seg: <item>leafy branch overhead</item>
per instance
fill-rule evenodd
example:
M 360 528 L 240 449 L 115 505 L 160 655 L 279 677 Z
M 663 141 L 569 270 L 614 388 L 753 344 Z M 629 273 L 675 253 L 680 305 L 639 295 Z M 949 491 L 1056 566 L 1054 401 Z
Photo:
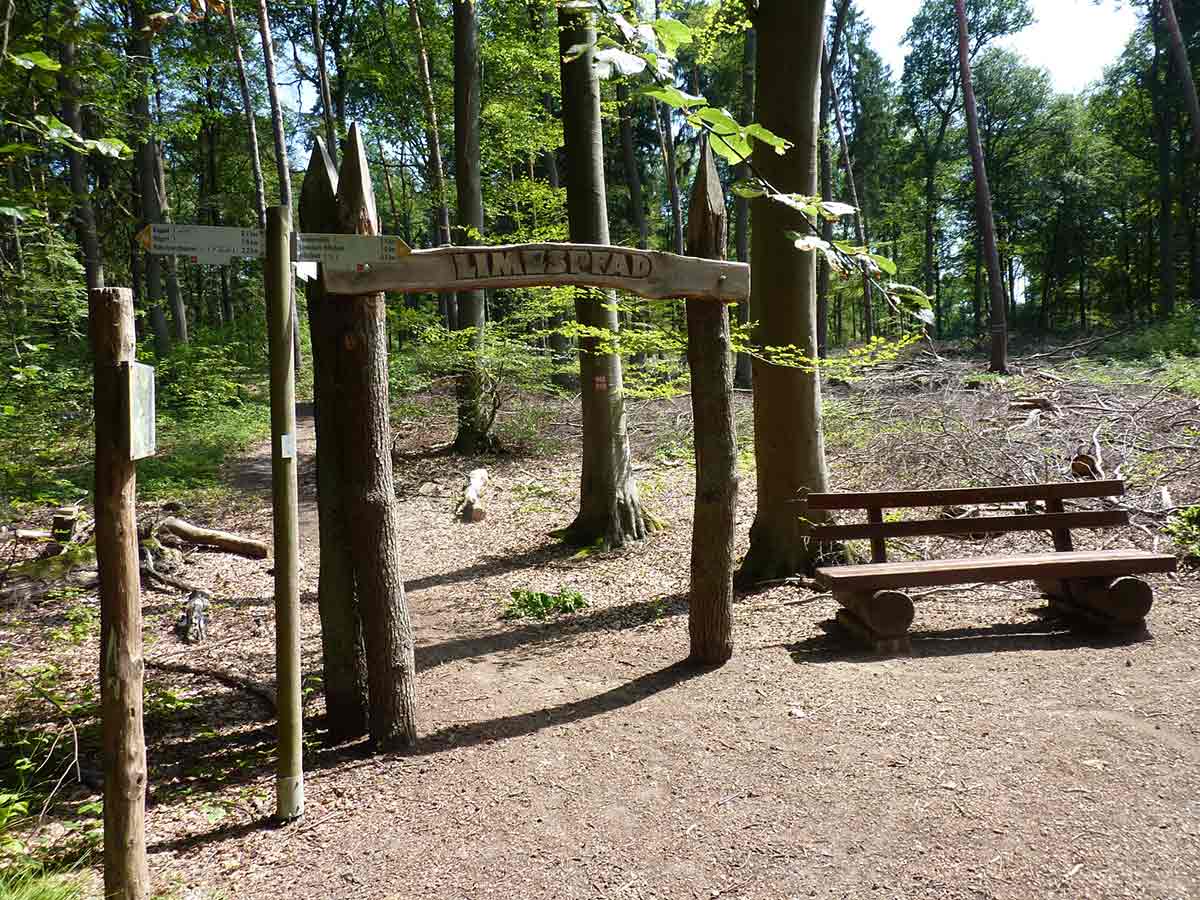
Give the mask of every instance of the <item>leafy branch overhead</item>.
M 932 298 L 916 286 L 880 280 L 881 274 L 896 275 L 897 268 L 889 259 L 844 241 L 827 241 L 821 237 L 821 222 L 857 214 L 855 206 L 788 193 L 775 187 L 755 168 L 753 157 L 755 141 L 783 155 L 794 145 L 757 122 L 742 125 L 729 110 L 709 103 L 705 96 L 683 92 L 672 80 L 670 62 L 674 61 L 680 48 L 693 42 L 693 32 L 685 23 L 669 18 L 658 18 L 651 22 L 636 22 L 610 8 L 606 0 L 597 0 L 597 4 L 616 36 L 602 35 L 595 42 L 595 63 L 602 78 L 648 75 L 650 82 L 639 93 L 681 112 L 689 125 L 706 134 L 714 151 L 730 165 L 747 167 L 753 176 L 735 184 L 733 190 L 739 196 L 750 199 L 765 198 L 797 211 L 808 235 L 794 234 L 794 246 L 801 252 L 822 252 L 833 270 L 845 277 L 856 271 L 864 273 L 893 308 L 926 324 L 933 322 Z M 590 49 L 589 45 L 574 45 L 563 58 L 576 58 Z M 593 4 L 585 1 L 582 5 L 590 9 Z

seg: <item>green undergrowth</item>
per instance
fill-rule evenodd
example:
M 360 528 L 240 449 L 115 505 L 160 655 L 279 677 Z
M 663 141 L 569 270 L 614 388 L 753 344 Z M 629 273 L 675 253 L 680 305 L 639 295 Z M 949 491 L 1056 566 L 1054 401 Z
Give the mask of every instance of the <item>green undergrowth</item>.
M 554 593 L 541 592 L 522 589 L 511 590 L 510 600 L 504 602 L 501 618 L 509 620 L 528 618 L 542 620 L 555 616 L 576 612 L 589 606 L 589 602 L 580 592 L 563 588 Z
M 45 873 L 36 865 L 21 865 L 8 870 L 0 870 L 0 900 L 77 900 L 84 896 L 84 882 L 80 876 L 67 873 Z
M 1177 512 L 1171 516 L 1164 530 L 1170 535 L 1180 555 L 1185 558 L 1193 561 L 1200 562 L 1200 505 L 1193 505 Z

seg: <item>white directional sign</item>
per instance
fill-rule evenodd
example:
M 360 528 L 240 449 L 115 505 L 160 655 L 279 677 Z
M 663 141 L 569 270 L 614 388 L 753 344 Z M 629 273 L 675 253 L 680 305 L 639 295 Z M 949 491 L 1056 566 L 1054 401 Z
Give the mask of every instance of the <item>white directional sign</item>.
M 157 255 L 172 255 L 189 257 L 193 263 L 228 264 L 234 257 L 257 258 L 263 257 L 263 235 L 261 230 L 249 228 L 164 224 L 153 224 L 145 227 L 136 237 L 146 252 Z
M 369 265 L 383 263 L 394 263 L 412 252 L 406 243 L 397 237 L 336 234 L 319 234 L 293 233 L 292 238 L 292 258 L 294 262 L 319 262 L 330 268 L 357 271 L 362 271 Z

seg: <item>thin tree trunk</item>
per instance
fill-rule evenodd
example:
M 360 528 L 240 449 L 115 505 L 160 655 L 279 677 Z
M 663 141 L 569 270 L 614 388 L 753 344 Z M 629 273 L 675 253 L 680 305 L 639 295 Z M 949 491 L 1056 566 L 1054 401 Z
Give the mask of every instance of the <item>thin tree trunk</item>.
M 620 109 L 620 135 L 622 151 L 623 167 L 630 196 L 629 215 L 638 236 L 637 246 L 642 249 L 648 248 L 648 229 L 644 201 L 640 168 L 637 159 L 634 141 L 632 116 L 633 106 L 626 84 L 622 81 L 617 81 L 617 99 Z
M 625 414 L 621 359 L 614 349 L 601 346 L 597 337 L 580 338 L 580 367 L 583 422 L 583 450 L 580 512 L 568 530 L 568 538 L 577 544 L 617 547 L 646 536 L 647 526 L 632 469 Z M 569 233 L 573 243 L 609 244 L 604 173 L 599 84 L 594 66 L 595 26 L 591 10 L 559 5 L 562 100 L 566 156 Z M 619 324 L 615 295 L 608 294 L 603 302 L 580 290 L 575 296 L 577 322 L 609 333 L 611 341 L 617 341 Z M 570 48 L 585 44 L 589 50 L 567 62 Z
M 1157 16 L 1152 14 L 1152 28 L 1155 40 L 1155 53 L 1151 69 L 1151 81 L 1150 90 L 1154 115 L 1158 156 L 1159 201 L 1159 273 L 1160 277 L 1159 298 L 1160 315 L 1165 319 L 1174 314 L 1177 288 L 1175 265 L 1174 227 L 1174 196 L 1171 179 L 1172 167 L 1172 132 L 1166 89 L 1159 77 L 1161 62 L 1160 37 L 1161 25 Z
M 434 210 L 438 244 L 446 247 L 452 243 L 449 211 L 442 156 L 437 110 L 432 88 L 429 60 L 423 29 L 415 0 L 409 0 L 408 7 L 411 27 L 416 41 L 418 78 L 425 112 L 429 175 L 434 189 Z M 457 328 L 457 302 L 455 296 L 447 293 L 440 296 L 447 327 Z
M 991 337 L 990 372 L 1006 373 L 1008 368 L 1007 341 L 1007 305 L 1004 293 L 1004 283 L 999 261 L 988 178 L 980 140 L 977 109 L 971 78 L 968 26 L 964 0 L 956 0 L 959 40 L 959 60 L 968 129 L 968 139 L 975 181 L 976 211 L 977 220 L 982 236 L 990 290 Z
M 829 80 L 829 89 L 840 146 L 846 169 L 846 181 L 851 203 L 855 208 L 854 219 L 856 237 L 858 245 L 866 247 L 868 243 L 865 228 L 865 213 L 861 207 L 854 175 L 847 136 L 836 87 L 832 80 L 832 67 L 827 60 L 825 66 L 826 76 Z M 861 275 L 863 290 L 863 316 L 864 338 L 869 341 L 874 337 L 875 330 L 872 287 L 870 277 L 864 269 Z
M 480 148 L 481 78 L 478 42 L 478 26 L 475 0 L 454 0 L 454 59 L 456 183 L 459 225 L 463 232 L 461 243 L 480 244 L 485 225 L 482 191 L 481 152 Z M 459 292 L 457 328 L 471 331 L 467 343 L 468 353 L 456 382 L 458 424 L 455 447 L 458 452 L 468 454 L 477 453 L 488 446 L 488 420 L 483 407 L 482 362 L 478 355 L 482 352 L 485 323 L 485 293 L 481 290 Z
M 839 0 L 835 11 L 832 37 L 828 42 L 828 51 L 823 57 L 819 122 L 819 157 L 821 198 L 826 201 L 833 201 L 833 175 L 832 150 L 829 138 L 829 125 L 830 113 L 833 102 L 831 71 L 839 56 L 843 31 L 850 0 Z M 817 313 L 817 339 L 819 355 L 823 358 L 827 355 L 828 307 L 831 273 L 828 261 L 823 256 L 818 262 Z M 825 219 L 822 223 L 822 239 L 829 243 L 833 241 L 834 223 Z
M 67 154 L 72 195 L 75 205 L 74 213 L 76 233 L 82 251 L 87 287 L 90 291 L 104 286 L 104 267 L 97 233 L 95 213 L 91 202 L 88 184 L 88 166 L 86 156 L 78 150 L 68 149 Z M 75 69 L 76 46 L 73 38 L 64 40 L 60 47 L 62 107 L 63 122 L 78 134 L 83 135 L 79 98 L 80 94 L 79 79 Z M 78 26 L 79 8 L 76 0 L 69 0 L 66 6 L 67 23 L 71 30 Z
M 754 117 L 755 96 L 756 32 L 751 24 L 744 34 L 741 76 L 742 82 L 742 103 L 741 118 L 744 125 L 752 122 Z M 737 259 L 742 262 L 750 262 L 750 204 L 747 198 L 739 196 L 735 202 Z M 740 351 L 737 355 L 734 380 L 737 387 L 743 389 L 751 389 L 752 379 L 751 356 L 747 353 Z M 749 324 L 751 311 L 749 300 L 737 304 L 736 313 L 739 324 L 744 327 Z M 744 162 L 736 168 L 736 178 L 741 181 L 750 177 L 750 168 Z
M 326 61 L 326 51 L 320 17 L 320 0 L 312 0 L 311 25 L 318 78 L 318 84 L 322 107 L 322 115 L 325 134 L 326 149 L 334 165 L 337 166 L 339 158 L 336 126 Z
M 1161 0 L 1161 6 L 1167 30 L 1176 76 L 1181 86 L 1184 99 L 1188 110 L 1191 130 L 1193 153 L 1200 153 L 1200 103 L 1190 62 L 1174 6 L 1173 0 Z
M 817 517 L 794 503 L 808 491 L 826 491 L 828 482 L 821 417 L 820 381 L 816 369 L 778 366 L 754 359 L 754 416 L 758 505 L 750 536 L 750 547 L 737 576 L 744 583 L 786 576 L 811 568 L 817 548 L 806 538 L 803 522 Z M 759 172 L 779 190 L 813 196 L 817 191 L 820 72 L 825 0 L 796 5 L 790 0 L 761 0 L 753 21 L 758 34 L 756 121 L 796 145 L 784 157 L 761 145 L 755 147 L 754 162 Z M 816 257 L 812 252 L 798 252 L 785 232 L 807 230 L 799 213 L 767 198 L 753 200 L 753 306 L 758 323 L 754 340 L 761 346 L 794 346 L 811 361 L 816 359 Z
M 280 204 L 290 207 L 292 194 L 290 170 L 283 116 L 276 75 L 274 50 L 267 4 L 269 0 L 258 0 L 258 22 L 264 57 L 264 69 L 272 119 L 273 136 L 279 184 Z M 291 318 L 293 325 L 293 354 L 296 373 L 300 372 L 302 363 L 300 346 L 299 319 L 296 307 L 295 279 L 293 278 L 290 290 Z
M 161 210 L 158 204 L 158 193 L 155 189 L 158 145 L 152 134 L 152 123 L 150 107 L 151 76 L 153 60 L 145 0 L 134 0 L 132 7 L 133 30 L 132 55 L 136 58 L 135 69 L 138 73 L 139 89 L 134 99 L 134 116 L 138 133 L 143 136 L 137 148 L 136 164 L 141 202 L 142 226 L 161 223 Z M 146 280 L 145 303 L 149 310 L 156 355 L 163 356 L 169 352 L 171 341 L 165 313 L 161 303 L 162 282 L 160 256 L 147 253 L 144 260 Z
M 255 191 L 255 198 L 258 229 L 265 230 L 266 225 L 266 203 L 265 186 L 258 140 L 256 118 L 253 101 L 248 82 L 236 19 L 233 0 L 225 0 L 226 17 L 229 27 L 244 112 L 247 125 L 247 149 L 250 160 Z

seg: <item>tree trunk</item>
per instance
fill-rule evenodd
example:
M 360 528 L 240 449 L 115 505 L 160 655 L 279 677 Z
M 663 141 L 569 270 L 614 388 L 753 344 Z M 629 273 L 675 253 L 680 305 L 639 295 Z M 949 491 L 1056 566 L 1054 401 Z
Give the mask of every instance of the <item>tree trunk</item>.
M 438 245 L 445 246 L 452 244 L 449 212 L 436 104 L 433 96 L 428 53 L 416 0 L 409 0 L 408 6 L 411 26 L 416 41 L 418 77 L 426 120 L 426 135 L 429 175 L 434 191 L 434 210 Z M 447 328 L 457 328 L 457 302 L 454 294 L 446 293 L 441 295 L 440 301 Z
M 980 139 L 977 110 L 971 75 L 968 26 L 964 0 L 955 0 L 958 17 L 959 59 L 968 130 L 968 140 L 975 182 L 976 218 L 982 237 L 989 282 L 991 339 L 990 372 L 1007 373 L 1008 366 L 1007 343 L 1007 306 L 996 241 L 990 190 Z
M 139 227 L 161 222 L 156 179 L 158 145 L 152 134 L 150 106 L 151 76 L 153 58 L 149 33 L 148 16 L 144 0 L 133 0 L 132 7 L 133 30 L 132 55 L 136 58 L 135 69 L 138 73 L 139 87 L 133 102 L 136 131 L 142 137 L 136 152 L 136 164 L 141 202 L 142 220 Z M 163 357 L 169 352 L 171 341 L 165 313 L 161 303 L 162 282 L 160 256 L 147 253 L 144 259 L 146 282 L 145 303 L 149 310 L 156 354 Z
M 566 532 L 570 542 L 618 547 L 647 535 L 647 522 L 640 503 L 630 457 L 624 403 L 621 360 L 614 348 L 601 346 L 597 337 L 579 339 L 583 440 L 580 512 Z M 589 48 L 576 58 L 560 63 L 566 160 L 569 232 L 572 243 L 609 244 L 600 111 L 600 89 L 594 66 L 595 25 L 590 9 L 559 6 L 560 55 L 566 59 L 572 46 L 585 45 Z M 575 304 L 578 323 L 608 332 L 615 343 L 619 329 L 615 295 L 609 292 L 602 301 L 583 291 L 577 291 Z
M 374 746 L 383 750 L 416 743 L 416 719 L 414 637 L 400 568 L 399 525 L 392 465 L 384 294 L 341 297 L 327 306 L 328 324 L 336 342 L 335 372 L 338 406 L 339 473 L 342 480 L 343 526 L 349 542 L 354 581 L 362 614 L 367 666 L 369 732 Z M 342 233 L 378 234 L 378 223 L 364 146 L 356 124 L 350 130 L 338 184 L 338 210 Z
M 1167 28 L 1169 43 L 1177 79 L 1180 83 L 1191 126 L 1192 146 L 1195 152 L 1200 152 L 1200 103 L 1190 62 L 1174 6 L 1173 0 L 1161 0 L 1161 7 Z
M 620 109 L 620 135 L 622 151 L 623 166 L 630 197 L 629 212 L 631 220 L 638 235 L 637 246 L 642 249 L 648 249 L 648 229 L 643 194 L 640 168 L 636 156 L 633 131 L 633 103 L 630 99 L 627 86 L 623 81 L 617 81 L 617 99 Z
M 686 302 L 687 324 L 687 355 L 691 374 L 696 473 L 689 601 L 690 660 L 700 664 L 721 664 L 732 656 L 734 534 L 739 485 L 730 352 L 730 325 L 723 305 L 698 299 Z M 687 255 L 705 258 L 724 259 L 726 243 L 726 204 L 711 150 L 705 140 L 689 206 Z
M 271 111 L 275 152 L 279 184 L 280 204 L 291 207 L 291 178 L 282 110 L 277 83 L 273 42 L 267 4 L 269 0 L 258 0 L 258 22 L 264 57 L 264 70 Z M 293 355 L 296 372 L 300 372 L 302 362 L 300 348 L 299 319 L 296 306 L 295 281 L 293 277 L 290 289 Z
M 1159 302 L 1160 315 L 1165 319 L 1174 313 L 1177 287 L 1175 266 L 1174 227 L 1174 197 L 1171 180 L 1173 148 L 1169 106 L 1165 88 L 1159 77 L 1161 52 L 1159 46 L 1161 27 L 1158 16 L 1151 16 L 1156 49 L 1152 65 L 1150 89 L 1154 115 L 1158 158 L 1159 200 L 1159 273 L 1160 277 Z
M 337 376 L 338 340 L 332 319 L 342 298 L 326 296 L 322 270 L 317 279 L 307 282 L 307 294 L 315 407 L 319 552 L 318 607 L 321 625 L 323 676 L 327 727 L 334 741 L 355 737 L 367 732 L 367 673 L 362 625 L 354 578 L 354 568 L 342 499 L 343 478 L 338 438 L 344 429 Z M 334 233 L 340 230 L 337 213 L 337 175 L 323 142 L 317 138 L 301 190 L 300 226 L 309 233 Z
M 319 90 L 322 107 L 322 116 L 325 134 L 326 150 L 334 166 L 337 166 L 339 157 L 337 139 L 337 133 L 326 60 L 326 51 L 320 18 L 320 0 L 312 0 L 311 28 L 312 32 Z
M 742 103 L 741 118 L 744 125 L 754 120 L 755 93 L 756 32 L 752 25 L 746 29 L 744 36 L 741 77 L 742 81 Z M 749 263 L 750 235 L 749 199 L 740 196 L 735 200 L 737 260 Z M 739 352 L 736 359 L 735 384 L 738 388 L 749 389 L 752 383 L 751 357 L 748 353 Z M 746 327 L 750 320 L 750 301 L 744 301 L 735 306 L 739 324 Z M 749 178 L 751 173 L 748 165 L 744 163 L 736 168 L 736 179 L 741 180 Z
M 805 513 L 793 503 L 807 491 L 825 491 L 827 484 L 819 377 L 816 369 L 776 366 L 754 359 L 754 415 L 757 481 L 757 510 L 750 536 L 750 548 L 737 577 L 745 583 L 785 576 L 811 568 L 816 549 L 804 536 L 801 520 Z M 758 144 L 753 159 L 758 171 L 779 190 L 811 196 L 817 193 L 817 148 L 821 54 L 825 0 L 795 6 L 790 0 L 762 0 L 753 22 L 759 36 L 757 68 L 757 122 L 796 145 L 784 157 Z M 753 306 L 758 322 L 754 338 L 759 345 L 795 345 L 810 361 L 816 358 L 816 259 L 814 253 L 798 252 L 785 232 L 807 230 L 799 213 L 767 198 L 753 200 Z
M 250 159 L 255 190 L 255 197 L 258 228 L 265 230 L 266 224 L 266 205 L 265 186 L 258 140 L 255 110 L 248 82 L 236 19 L 233 0 L 225 0 L 227 22 L 229 26 L 244 113 L 247 121 L 247 151 Z
M 175 342 L 183 344 L 189 342 L 187 311 L 179 288 L 177 258 L 169 255 L 166 259 L 167 279 L 167 295 L 168 305 L 171 310 Z M 155 184 L 162 221 L 168 224 L 173 220 L 167 191 L 164 155 L 162 145 L 158 143 L 155 154 L 156 159 Z M 158 118 L 161 125 L 161 110 Z
M 81 152 L 70 148 L 67 153 L 72 195 L 75 205 L 75 227 L 83 258 L 87 288 L 91 291 L 104 286 L 104 268 L 97 232 L 95 215 L 90 196 L 87 157 Z M 64 40 L 60 47 L 62 108 L 63 122 L 79 135 L 83 135 L 79 98 L 80 94 L 79 79 L 75 69 L 76 46 L 73 38 Z M 68 24 L 71 29 L 78 27 L 79 9 L 76 0 L 71 0 L 66 7 Z
M 846 169 L 846 182 L 849 193 L 850 204 L 855 207 L 854 221 L 857 244 L 865 248 L 868 244 L 865 226 L 865 213 L 861 207 L 853 170 L 848 141 L 836 87 L 832 80 L 832 64 L 826 60 L 825 70 L 829 83 L 829 89 L 840 146 Z M 865 340 L 869 341 L 874 337 L 875 331 L 872 286 L 870 277 L 864 269 L 860 275 L 864 293 L 863 302 L 863 328 Z M 819 329 L 821 311 L 818 309 Z
M 839 55 L 849 0 L 839 0 L 836 7 L 831 37 L 828 42 L 828 51 L 823 58 L 819 120 L 819 157 L 821 198 L 826 201 L 833 201 L 833 168 L 829 126 L 830 114 L 833 102 L 831 70 Z M 828 261 L 822 256 L 818 261 L 817 314 L 817 340 L 819 356 L 823 358 L 827 355 L 828 301 L 831 278 L 831 271 Z M 835 224 L 831 221 L 823 220 L 821 238 L 830 244 L 833 240 Z
M 936 178 L 936 162 L 930 159 L 926 161 L 924 200 L 924 292 L 928 295 L 940 295 L 935 274 L 934 250 L 935 246 L 935 228 L 937 209 Z M 939 340 L 943 338 L 945 333 L 942 305 L 938 303 L 935 307 L 935 335 Z
M 150 894 L 144 824 L 147 766 L 143 726 L 143 645 L 136 515 L 136 469 L 126 446 L 122 368 L 134 360 L 136 346 L 132 297 L 128 289 L 112 288 L 89 291 L 89 324 L 94 361 L 96 543 L 101 605 L 101 689 L 104 779 L 104 896 L 118 900 L 145 900 Z
M 454 0 L 454 50 L 455 142 L 456 182 L 459 226 L 462 230 L 461 244 L 480 244 L 485 225 L 482 195 L 480 141 L 481 85 L 476 0 Z M 485 322 L 485 295 L 483 289 L 458 293 L 457 328 L 470 331 L 463 367 L 456 380 L 458 423 L 455 448 L 459 453 L 472 454 L 488 448 L 488 419 L 483 408 L 481 355 Z

